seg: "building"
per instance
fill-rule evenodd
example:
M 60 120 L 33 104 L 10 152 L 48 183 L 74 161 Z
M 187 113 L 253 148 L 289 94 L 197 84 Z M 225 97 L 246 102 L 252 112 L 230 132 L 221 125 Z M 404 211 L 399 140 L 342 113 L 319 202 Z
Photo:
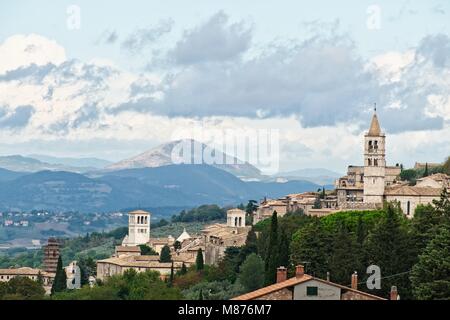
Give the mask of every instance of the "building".
M 51 287 L 53 282 L 54 274 L 38 269 L 26 267 L 22 267 L 19 268 L 0 269 L 0 282 L 7 282 L 16 277 L 27 277 L 33 280 L 37 281 L 41 277 L 44 287 Z
M 382 132 L 376 112 L 374 112 L 368 132 L 364 136 L 364 151 L 363 156 L 364 162 L 364 166 L 358 166 L 350 165 L 347 171 L 347 175 L 336 180 L 337 210 L 364 210 L 381 208 L 384 201 L 389 201 L 399 202 L 402 210 L 406 216 L 412 217 L 415 209 L 419 204 L 430 204 L 434 199 L 438 199 L 443 188 L 449 188 L 450 180 L 448 176 L 444 174 L 438 174 L 418 179 L 416 186 L 410 186 L 400 180 L 401 167 L 399 165 L 391 166 L 386 166 L 386 135 Z M 422 164 L 416 163 L 416 168 L 420 168 Z
M 357 274 L 352 275 L 351 279 L 352 287 L 343 286 L 329 281 L 314 277 L 304 273 L 304 268 L 301 264 L 296 267 L 296 273 L 294 277 L 287 279 L 287 271 L 285 267 L 279 267 L 277 270 L 277 283 L 239 296 L 231 300 L 386 300 L 386 299 L 361 291 L 357 289 Z M 392 289 L 392 298 L 397 300 L 396 289 L 394 286 Z
M 158 271 L 163 279 L 171 274 L 172 262 L 159 262 L 159 256 L 143 255 L 128 255 L 130 256 L 113 257 L 97 261 L 97 279 L 104 280 L 110 276 L 121 275 L 127 270 L 133 269 L 137 272 L 154 271 Z M 173 257 L 173 267 L 175 272 L 180 270 L 184 261 L 180 261 L 175 257 Z
M 60 247 L 58 241 L 54 238 L 50 238 L 48 239 L 48 243 L 47 245 L 43 247 L 44 254 L 43 267 L 44 271 L 51 273 L 56 273 L 58 261 L 60 253 Z
M 141 210 L 137 210 L 129 212 L 128 217 L 129 215 L 128 224 L 128 234 L 125 238 L 122 243 L 123 246 L 135 246 L 148 243 L 150 239 L 150 223 L 151 215 L 149 212 Z
M 67 289 L 73 290 L 74 289 L 80 289 L 81 287 L 81 271 L 79 266 L 78 266 L 76 261 L 72 261 L 65 269 L 67 282 Z
M 224 255 L 226 248 L 231 247 L 239 247 L 245 244 L 246 239 L 251 227 L 246 225 L 245 221 L 246 213 L 245 211 L 238 209 L 231 209 L 227 211 L 227 224 L 215 224 L 205 227 L 202 231 L 204 239 L 205 252 L 204 259 L 206 264 L 215 265 Z

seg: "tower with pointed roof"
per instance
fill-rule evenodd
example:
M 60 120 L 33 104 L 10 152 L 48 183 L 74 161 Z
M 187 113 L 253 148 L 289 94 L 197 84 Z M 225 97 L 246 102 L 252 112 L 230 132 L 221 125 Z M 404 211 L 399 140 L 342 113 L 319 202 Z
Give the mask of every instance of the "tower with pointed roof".
M 365 135 L 364 152 L 364 203 L 382 203 L 385 189 L 386 168 L 385 151 L 385 135 L 381 130 L 375 107 L 369 130 Z

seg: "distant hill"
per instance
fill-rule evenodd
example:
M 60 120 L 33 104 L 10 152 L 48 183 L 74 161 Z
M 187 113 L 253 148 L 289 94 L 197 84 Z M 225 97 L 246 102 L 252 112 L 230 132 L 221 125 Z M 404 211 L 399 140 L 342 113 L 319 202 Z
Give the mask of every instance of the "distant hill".
M 0 210 L 8 209 L 29 210 L 34 209 L 91 211 L 109 211 L 132 207 L 191 207 L 203 204 L 234 205 L 252 199 L 260 199 L 265 196 L 272 197 L 277 197 L 290 193 L 316 190 L 321 186 L 305 181 L 294 181 L 286 183 L 244 182 L 226 171 L 207 165 L 186 165 L 182 164 L 151 168 L 130 169 L 108 172 L 97 178 L 90 178 L 84 175 L 70 172 L 52 171 L 44 171 L 23 175 L 8 181 L 0 181 Z
M 153 168 L 182 163 L 187 164 L 195 163 L 204 164 L 209 164 L 214 167 L 224 170 L 242 179 L 257 179 L 262 175 L 259 169 L 248 163 L 217 150 L 195 140 L 187 139 L 185 140 L 179 140 L 163 144 L 157 147 L 130 158 L 121 161 L 108 166 L 107 170 L 117 170 L 141 168 Z M 193 160 L 198 151 L 200 155 L 206 150 L 205 154 L 211 154 L 215 159 L 219 159 L 220 164 L 214 164 L 207 161 L 195 162 Z M 176 148 L 182 144 L 189 146 L 190 154 L 186 155 L 177 153 Z M 188 162 L 173 162 L 173 156 L 188 159 Z
M 13 180 L 25 174 L 25 173 L 13 171 L 1 168 L 0 169 L 0 181 L 6 181 Z
M 88 168 L 102 169 L 112 164 L 112 162 L 102 159 L 91 157 L 80 158 L 66 157 L 57 157 L 37 154 L 33 154 L 28 156 L 43 162 L 55 165 L 61 165 L 69 167 Z
M 90 171 L 96 169 L 95 167 L 82 167 L 67 165 L 59 163 L 50 163 L 39 160 L 34 158 L 21 156 L 22 155 L 10 155 L 8 156 L 0 156 L 0 167 L 8 170 L 22 172 L 35 172 L 48 170 L 57 171 L 66 171 L 82 173 Z
M 321 185 L 329 185 L 334 184 L 335 180 L 344 175 L 337 172 L 322 168 L 304 168 L 299 170 L 284 172 L 277 174 L 276 177 L 283 178 L 290 181 L 293 180 L 306 180 Z

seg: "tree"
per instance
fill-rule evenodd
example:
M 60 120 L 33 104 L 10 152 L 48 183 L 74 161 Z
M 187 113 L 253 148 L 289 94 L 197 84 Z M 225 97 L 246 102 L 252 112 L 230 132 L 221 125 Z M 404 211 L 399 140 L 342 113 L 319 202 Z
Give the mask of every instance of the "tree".
M 448 225 L 444 225 L 426 247 L 424 251 L 419 257 L 418 263 L 414 265 L 410 276 L 414 295 L 417 299 L 424 300 L 450 300 L 450 229 Z
M 80 267 L 81 285 L 87 285 L 89 282 L 89 277 L 91 276 L 95 276 L 96 272 L 96 264 L 92 257 L 80 257 L 78 261 L 78 266 Z
M 443 173 L 448 174 L 446 175 L 450 175 L 450 156 L 448 156 L 442 167 L 443 171 Z
M 350 281 L 350 275 L 359 269 L 359 263 L 357 253 L 355 240 L 350 233 L 345 225 L 341 223 L 337 232 L 333 237 L 332 252 L 329 265 L 332 266 L 331 271 L 331 280 L 343 285 L 347 285 Z
M 61 292 L 66 290 L 67 286 L 67 279 L 65 271 L 62 265 L 62 261 L 61 254 L 58 258 L 57 268 L 55 276 L 51 290 L 52 295 L 58 292 Z
M 411 184 L 414 184 L 416 180 L 417 176 L 417 171 L 413 169 L 406 169 L 401 171 L 400 176 L 401 180 L 406 181 L 407 181 Z
M 168 284 L 170 288 L 173 284 L 174 276 L 174 262 L 172 261 L 170 273 L 169 282 Z
M 320 199 L 320 195 L 319 194 L 316 198 L 312 208 L 315 209 L 321 209 L 322 207 Z
M 179 250 L 181 249 L 181 245 L 180 241 L 176 240 L 174 243 L 174 248 L 175 250 Z
M 252 252 L 246 259 L 243 263 L 240 269 L 239 279 L 239 283 L 243 286 L 246 292 L 253 291 L 260 288 L 264 285 L 264 262 L 260 256 Z
M 428 163 L 425 163 L 425 169 L 423 175 L 425 177 L 429 175 L 428 168 Z
M 7 282 L 0 282 L 0 300 L 39 300 L 44 299 L 45 291 L 41 284 L 27 277 L 15 277 Z
M 185 264 L 183 261 L 182 266 L 179 272 L 178 271 L 178 275 L 185 275 L 187 273 L 187 269 Z
M 204 268 L 204 260 L 202 250 L 200 247 L 197 252 L 196 261 L 196 270 L 199 271 L 203 270 Z
M 168 245 L 164 245 L 162 249 L 161 248 L 160 258 L 160 262 L 172 262 L 171 255 L 170 249 Z
M 203 294 L 203 290 L 201 289 L 200 288 L 198 300 L 204 300 Z
M 321 222 L 318 217 L 314 219 L 296 232 L 293 236 L 291 244 L 291 249 L 292 261 L 294 265 L 299 264 L 305 265 L 305 272 L 324 279 L 328 270 L 328 265 L 330 246 L 329 232 L 321 226 Z
M 378 223 L 369 235 L 367 241 L 368 265 L 374 264 L 380 267 L 383 279 L 381 289 L 376 291 L 376 294 L 382 295 L 387 297 L 392 285 L 397 285 L 400 295 L 405 298 L 411 298 L 411 288 L 409 278 L 407 273 L 416 261 L 417 257 L 414 253 L 416 250 L 413 243 L 413 239 L 408 232 L 406 219 L 399 208 L 395 208 L 391 203 L 386 208 L 386 214 Z
M 275 282 L 276 278 L 276 270 L 278 266 L 278 247 L 279 243 L 278 232 L 278 222 L 277 213 L 278 212 L 274 211 L 271 220 L 270 230 L 269 237 L 268 248 L 266 252 L 265 263 L 265 284 L 269 285 Z
M 158 253 L 152 248 L 145 244 L 140 244 L 139 247 L 141 251 L 141 255 L 158 255 Z
M 287 269 L 289 266 L 289 262 L 290 258 L 289 253 L 289 246 L 290 244 L 284 229 L 281 229 L 280 241 L 278 259 L 278 266 L 285 266 Z

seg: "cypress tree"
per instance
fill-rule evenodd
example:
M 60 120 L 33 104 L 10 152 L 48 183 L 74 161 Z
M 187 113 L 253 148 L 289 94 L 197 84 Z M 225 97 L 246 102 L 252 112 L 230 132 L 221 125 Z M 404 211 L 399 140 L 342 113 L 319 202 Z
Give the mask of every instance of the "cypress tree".
M 425 177 L 429 175 L 428 168 L 428 163 L 426 163 L 425 166 L 425 168 L 423 176 Z
M 172 287 L 174 278 L 174 263 L 172 260 L 171 269 L 170 276 L 168 286 L 171 287 Z
M 183 261 L 182 266 L 179 272 L 177 273 L 180 275 L 185 275 L 187 273 L 187 269 L 185 264 L 184 263 Z
M 203 292 L 201 288 L 199 292 L 199 296 L 198 300 L 204 300 L 203 293 Z
M 160 262 L 171 262 L 172 259 L 171 258 L 170 248 L 166 245 L 161 249 L 160 258 Z
M 283 266 L 287 268 L 289 267 L 289 242 L 286 234 L 282 228 L 281 232 L 279 249 L 279 253 L 278 266 Z
M 357 256 L 357 252 L 355 249 L 355 241 L 345 225 L 341 222 L 336 233 L 333 238 L 332 251 L 329 264 L 332 268 L 331 280 L 342 285 L 346 285 L 350 283 L 350 275 L 355 271 L 357 271 L 359 266 Z
M 51 289 L 51 293 L 52 295 L 57 292 L 61 292 L 67 289 L 67 279 L 65 271 L 63 268 L 61 254 L 58 259 L 57 268 L 53 284 Z
M 274 211 L 271 220 L 270 230 L 269 237 L 269 242 L 267 252 L 265 268 L 265 285 L 269 285 L 274 283 L 276 279 L 276 270 L 278 266 L 278 258 L 279 260 L 278 251 L 279 240 L 278 235 L 278 224 L 277 213 L 278 212 Z
M 199 271 L 203 270 L 204 268 L 204 262 L 202 250 L 203 249 L 199 248 L 197 253 L 196 262 L 196 270 Z

